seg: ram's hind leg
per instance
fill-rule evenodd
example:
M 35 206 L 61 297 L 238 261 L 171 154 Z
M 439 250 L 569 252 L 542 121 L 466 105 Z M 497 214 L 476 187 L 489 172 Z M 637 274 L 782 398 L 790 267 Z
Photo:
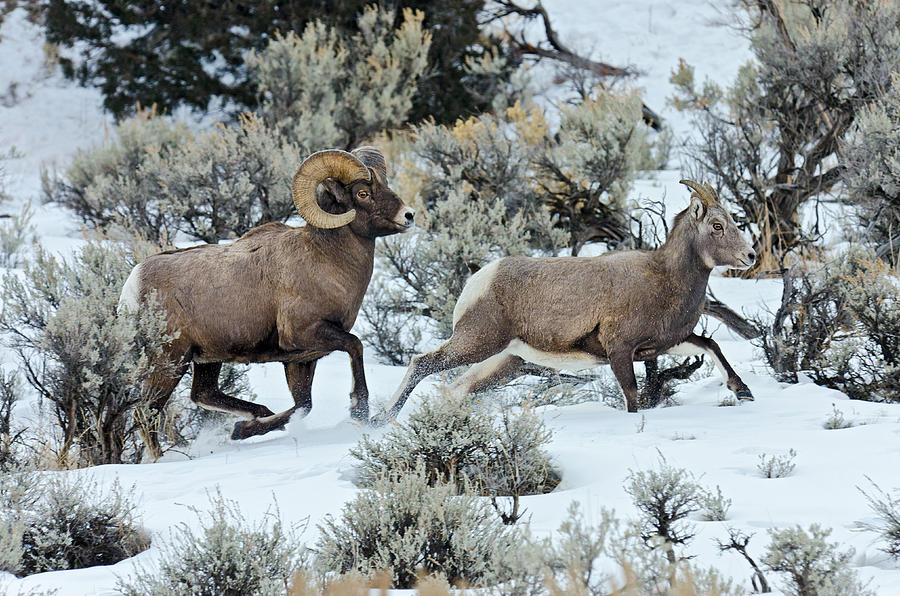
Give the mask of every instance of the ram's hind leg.
M 294 406 L 280 413 L 236 422 L 231 439 L 242 439 L 284 428 L 295 413 L 299 412 L 301 418 L 306 416 L 312 408 L 311 390 L 315 369 L 316 361 L 308 362 L 285 362 L 284 366 L 286 379 L 294 401 Z
M 275 415 L 272 411 L 264 405 L 254 403 L 227 395 L 219 389 L 218 379 L 222 363 L 198 363 L 194 362 L 193 380 L 190 397 L 193 402 L 206 409 L 234 414 L 251 420 Z M 243 435 L 236 424 L 232 438 L 244 438 L 251 435 Z
M 171 349 L 165 357 L 170 359 L 173 364 L 170 370 L 153 374 L 144 388 L 147 401 L 147 408 L 136 410 L 135 415 L 138 428 L 138 432 L 149 456 L 155 460 L 162 456 L 162 451 L 159 440 L 159 435 L 165 423 L 164 409 L 174 391 L 190 364 L 190 351 L 177 352 L 178 356 L 173 358 Z

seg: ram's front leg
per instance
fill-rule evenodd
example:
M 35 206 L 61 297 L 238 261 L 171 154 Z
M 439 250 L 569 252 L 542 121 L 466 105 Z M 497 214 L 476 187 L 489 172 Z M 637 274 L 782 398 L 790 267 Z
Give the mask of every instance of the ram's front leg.
M 369 414 L 368 391 L 363 364 L 363 346 L 360 340 L 355 336 L 334 323 L 323 321 L 316 328 L 314 334 L 315 347 L 322 350 L 346 352 L 350 359 L 352 379 L 352 385 L 350 395 L 350 411 L 351 417 L 364 422 L 368 421 Z

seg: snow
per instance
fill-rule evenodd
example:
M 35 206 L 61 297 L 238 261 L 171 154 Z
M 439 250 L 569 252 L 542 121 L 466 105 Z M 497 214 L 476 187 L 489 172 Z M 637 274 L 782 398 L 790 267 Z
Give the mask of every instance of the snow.
M 622 486 L 629 472 L 657 466 L 662 455 L 670 465 L 690 469 L 707 488 L 719 487 L 733 503 L 727 522 L 694 521 L 698 534 L 689 547 L 699 565 L 714 566 L 748 587 L 749 568 L 736 554 L 719 555 L 713 539 L 726 537 L 728 526 L 756 534 L 749 547 L 758 559 L 768 541 L 766 529 L 814 522 L 833 529 L 831 539 L 856 549 L 852 564 L 880 595 L 900 594 L 900 566 L 878 550 L 874 534 L 856 529 L 874 518 L 857 486 L 868 486 L 867 477 L 888 491 L 900 487 L 900 406 L 850 401 L 843 394 L 808 383 L 784 385 L 771 378 L 757 349 L 713 321 L 707 325 L 727 357 L 753 391 L 757 401 L 733 407 L 718 406 L 730 393 L 711 365 L 704 368 L 711 375 L 679 386 L 675 406 L 631 414 L 597 403 L 540 409 L 554 436 L 550 450 L 562 474 L 562 483 L 552 494 L 524 498 L 533 533 L 546 536 L 558 527 L 570 502 L 580 501 L 589 518 L 597 518 L 602 508 L 613 508 L 622 519 L 637 515 Z M 115 480 L 136 489 L 143 522 L 155 542 L 147 552 L 112 566 L 41 574 L 21 579 L 0 576 L 0 585 L 11 595 L 34 589 L 58 589 L 60 594 L 115 594 L 116 577 L 128 575 L 136 562 L 151 565 L 174 525 L 199 523 L 190 507 L 207 508 L 209 494 L 218 488 L 226 498 L 237 500 L 246 518 L 258 518 L 276 501 L 285 520 L 310 523 L 303 537 L 312 545 L 317 536 L 316 525 L 327 515 L 335 515 L 358 491 L 351 480 L 353 462 L 348 453 L 364 433 L 382 434 L 349 421 L 350 363 L 344 354 L 332 354 L 318 364 L 313 390 L 314 408 L 307 418 L 290 423 L 287 430 L 240 442 L 229 441 L 227 428 L 209 429 L 186 454 L 169 453 L 159 463 L 110 466 L 60 473 L 90 475 L 109 485 Z M 110 120 L 102 111 L 99 91 L 79 88 L 44 66 L 40 33 L 19 8 L 5 16 L 0 31 L 0 96 L 14 83 L 20 101 L 0 104 L 0 149 L 14 145 L 23 156 L 6 163 L 13 209 L 30 199 L 37 207 L 35 222 L 41 242 L 55 252 L 67 255 L 83 241 L 79 223 L 64 210 L 39 204 L 41 167 L 63 167 L 75 150 L 105 138 Z M 594 46 L 596 57 L 615 65 L 634 64 L 645 73 L 637 82 L 645 91 L 646 104 L 661 112 L 680 137 L 689 132 L 689 121 L 665 105 L 671 89 L 667 78 L 681 56 L 697 67 L 697 75 L 726 83 L 749 56 L 747 44 L 730 29 L 711 24 L 720 15 L 710 4 L 667 0 L 636 0 L 632 2 L 549 0 L 545 2 L 561 36 L 577 47 Z M 777 306 L 782 288 L 777 280 L 747 281 L 716 276 L 710 281 L 715 294 L 737 311 L 758 312 Z M 686 195 L 675 170 L 648 173 L 636 184 L 632 198 L 665 198 L 671 216 L 681 208 Z M 291 404 L 280 364 L 253 365 L 250 384 L 266 405 L 277 411 Z M 375 407 L 389 400 L 405 372 L 403 368 L 376 364 L 370 356 L 365 368 Z M 760 455 L 780 455 L 796 450 L 796 469 L 788 478 L 764 479 L 756 468 Z M 836 408 L 857 425 L 843 430 L 826 430 L 822 425 Z M 436 378 L 422 383 L 400 416 L 404 419 L 423 395 L 436 391 Z M 4 366 L 16 366 L 8 354 Z

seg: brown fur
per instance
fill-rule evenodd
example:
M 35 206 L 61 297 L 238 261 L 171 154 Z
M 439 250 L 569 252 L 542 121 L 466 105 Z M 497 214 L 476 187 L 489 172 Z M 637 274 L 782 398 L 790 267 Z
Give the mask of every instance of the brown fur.
M 610 364 L 625 394 L 629 412 L 637 410 L 637 388 L 632 362 L 651 359 L 680 344 L 690 344 L 718 359 L 729 374 L 729 386 L 741 397 L 750 398 L 750 392 L 724 360 L 714 341 L 692 334 L 702 309 L 709 276 L 714 265 L 745 267 L 751 264 L 756 255 L 738 231 L 730 215 L 720 206 L 707 204 L 694 194 L 690 207 L 676 216 L 672 230 L 663 246 L 653 251 L 619 251 L 592 258 L 571 257 L 549 258 L 508 257 L 498 262 L 487 287 L 464 290 L 459 302 L 466 307 L 457 315 L 452 337 L 436 351 L 415 358 L 386 415 L 395 416 L 416 384 L 429 374 L 461 365 L 479 363 L 523 341 L 529 347 L 551 355 Z M 481 389 L 510 377 L 518 363 L 515 355 L 488 366 L 480 379 L 476 373 L 468 387 Z M 475 299 L 470 293 L 480 292 Z
M 182 375 L 190 362 L 195 363 L 191 398 L 201 406 L 245 416 L 249 421 L 236 423 L 233 438 L 242 438 L 282 427 L 296 409 L 307 413 L 311 405 L 310 391 L 316 360 L 337 349 L 350 354 L 354 385 L 351 394 L 351 414 L 358 419 L 368 420 L 368 394 L 362 363 L 362 343 L 351 332 L 372 273 L 376 238 L 405 230 L 412 224 L 412 211 L 384 183 L 384 177 L 373 174 L 371 182 L 362 180 L 345 185 L 327 178 L 318 202 L 323 209 L 336 213 L 356 209 L 356 218 L 348 225 L 334 229 L 320 229 L 309 226 L 294 228 L 281 223 L 269 223 L 255 228 L 230 245 L 205 245 L 155 254 L 139 266 L 139 296 L 154 292 L 167 313 L 169 330 L 179 335 L 166 349 L 168 358 L 180 365 Z M 218 389 L 218 374 L 223 362 L 282 362 L 296 406 L 276 416 L 268 408 L 225 395 Z M 157 400 L 152 406 L 162 409 L 179 379 L 155 379 Z

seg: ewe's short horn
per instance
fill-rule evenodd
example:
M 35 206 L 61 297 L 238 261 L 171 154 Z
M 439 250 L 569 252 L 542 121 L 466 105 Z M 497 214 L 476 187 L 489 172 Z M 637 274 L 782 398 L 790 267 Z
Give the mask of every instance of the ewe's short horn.
M 689 180 L 684 179 L 679 181 L 693 190 L 692 196 L 697 196 L 705 206 L 710 207 L 718 205 L 718 197 L 714 189 L 708 184 L 702 184 Z
M 316 203 L 316 189 L 321 182 L 328 178 L 334 178 L 345 184 L 358 180 L 371 180 L 369 169 L 359 159 L 350 153 L 340 150 L 323 150 L 310 155 L 299 167 L 293 179 L 292 193 L 296 209 L 309 225 L 319 228 L 329 229 L 336 228 L 349 224 L 356 216 L 355 209 L 342 214 L 333 214 L 325 211 Z
M 377 148 L 370 146 L 362 146 L 353 150 L 352 154 L 360 160 L 365 165 L 371 169 L 379 179 L 380 184 L 387 185 L 387 169 L 385 159 L 383 155 Z

